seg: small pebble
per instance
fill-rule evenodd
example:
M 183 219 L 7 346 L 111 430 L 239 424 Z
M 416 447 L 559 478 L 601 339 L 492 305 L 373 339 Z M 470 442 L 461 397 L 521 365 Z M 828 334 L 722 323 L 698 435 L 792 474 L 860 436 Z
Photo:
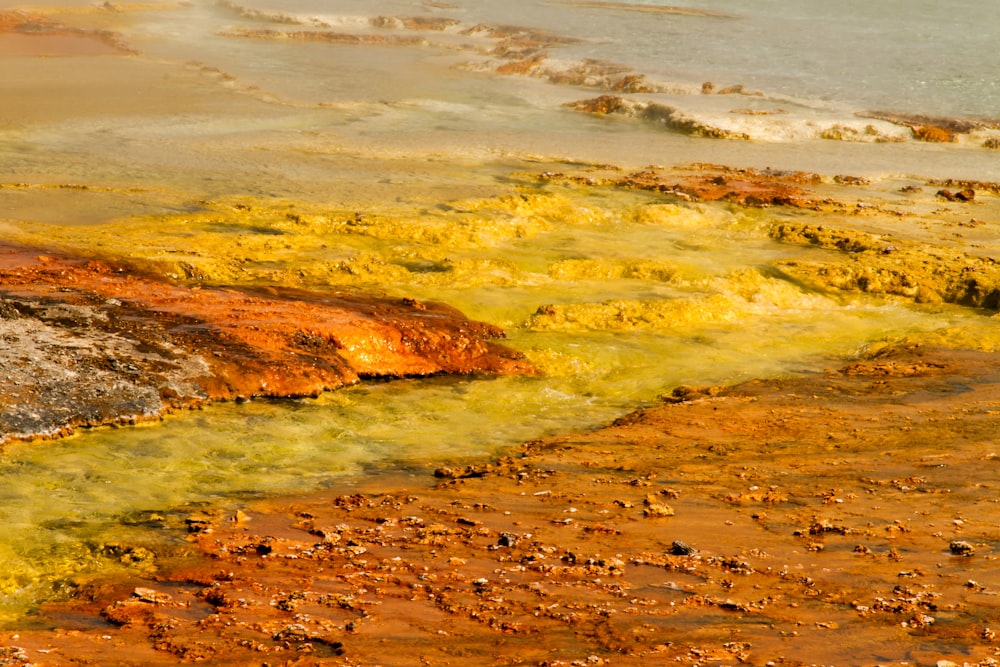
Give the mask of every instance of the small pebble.
M 680 540 L 675 540 L 672 544 L 670 553 L 673 555 L 686 556 L 695 554 L 699 551 L 692 546 Z
M 954 555 L 963 556 L 972 556 L 975 552 L 974 546 L 968 542 L 960 540 L 955 540 L 950 543 L 949 548 L 950 552 Z

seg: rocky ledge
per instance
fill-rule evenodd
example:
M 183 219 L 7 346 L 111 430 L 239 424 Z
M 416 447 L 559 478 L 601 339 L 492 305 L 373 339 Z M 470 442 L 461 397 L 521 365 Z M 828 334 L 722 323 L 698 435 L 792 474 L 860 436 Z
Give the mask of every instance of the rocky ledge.
M 6 246 L 0 249 L 0 442 L 63 435 L 78 427 L 152 420 L 174 409 L 193 407 L 215 400 L 315 395 L 372 377 L 420 376 L 440 373 L 499 374 L 531 372 L 531 366 L 516 353 L 490 341 L 503 336 L 501 329 L 469 320 L 451 307 L 410 300 L 272 289 L 199 288 L 174 284 L 105 262 L 40 254 L 30 249 Z

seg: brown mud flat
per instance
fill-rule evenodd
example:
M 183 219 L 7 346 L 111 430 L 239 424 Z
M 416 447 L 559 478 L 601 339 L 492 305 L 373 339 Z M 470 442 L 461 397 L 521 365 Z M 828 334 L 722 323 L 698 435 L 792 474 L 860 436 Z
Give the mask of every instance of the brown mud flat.
M 738 18 L 734 15 L 721 12 L 678 6 L 648 5 L 642 4 L 575 0 L 560 3 L 568 6 L 607 9 L 619 11 L 635 11 L 648 13 L 671 14 L 686 16 L 713 17 L 718 18 Z
M 193 515 L 185 522 L 195 555 L 177 562 L 162 557 L 155 577 L 92 582 L 72 601 L 46 607 L 41 619 L 58 627 L 3 635 L 5 664 L 266 664 L 785 665 L 996 664 L 1000 649 L 995 639 L 1000 570 L 996 567 L 1000 514 L 995 435 L 1000 409 L 1000 359 L 994 354 L 914 348 L 805 378 L 747 382 L 734 387 L 680 388 L 654 407 L 638 411 L 597 432 L 571 434 L 530 442 L 491 464 L 427 471 L 412 477 L 360 481 L 310 497 L 261 501 L 240 510 Z
M 4 389 L 0 396 L 0 441 L 64 435 L 76 427 L 152 420 L 173 409 L 197 406 L 211 400 L 315 395 L 372 377 L 424 376 L 439 373 L 516 373 L 532 371 L 520 355 L 490 341 L 503 336 L 501 329 L 469 320 L 451 307 L 417 301 L 276 289 L 186 287 L 129 271 L 126 267 L 97 261 L 38 254 L 31 249 L 0 246 L 0 333 L 4 342 L 0 363 Z
M 17 10 L 0 10 L 0 55 L 33 56 L 74 56 L 136 53 L 116 33 L 107 30 L 82 28 L 61 23 L 39 14 Z
M 805 187 L 821 182 L 821 176 L 812 173 L 760 170 L 749 168 L 735 168 L 718 165 L 694 164 L 687 167 L 689 174 L 665 173 L 653 167 L 624 174 L 602 175 L 597 177 L 549 172 L 540 175 L 543 180 L 559 181 L 568 180 L 592 186 L 599 185 L 654 192 L 677 197 L 685 201 L 723 201 L 746 207 L 786 206 L 792 208 L 816 208 L 822 204 L 836 204 L 831 200 L 821 200 Z

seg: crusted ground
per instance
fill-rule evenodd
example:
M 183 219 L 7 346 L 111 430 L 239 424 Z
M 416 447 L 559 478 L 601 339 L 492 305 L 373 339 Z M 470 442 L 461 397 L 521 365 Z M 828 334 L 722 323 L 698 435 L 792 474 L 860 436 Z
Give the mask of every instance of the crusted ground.
M 158 575 L 86 585 L 77 600 L 45 611 L 59 629 L 4 636 L 8 652 L 38 664 L 169 664 L 178 660 L 231 664 L 431 664 L 640 665 L 666 661 L 678 664 L 813 664 L 820 654 L 826 664 L 990 664 L 1000 650 L 994 643 L 997 505 L 993 434 L 1000 391 L 995 355 L 920 349 L 859 362 L 828 374 L 787 381 L 756 381 L 733 387 L 684 388 L 602 430 L 531 442 L 493 463 L 427 471 L 408 477 L 376 476 L 310 498 L 266 500 L 238 510 L 199 511 L 170 530 L 188 532 L 194 556 L 161 560 Z

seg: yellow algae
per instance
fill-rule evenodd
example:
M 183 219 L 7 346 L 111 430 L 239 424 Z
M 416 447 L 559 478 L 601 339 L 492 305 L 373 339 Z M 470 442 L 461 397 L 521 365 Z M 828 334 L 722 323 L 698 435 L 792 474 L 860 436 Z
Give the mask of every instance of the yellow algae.
M 593 373 L 596 369 L 595 364 L 576 355 L 551 349 L 533 348 L 522 348 L 521 350 L 533 366 L 548 377 L 571 377 L 578 376 L 584 373 Z
M 673 263 L 654 260 L 621 260 L 571 259 L 554 263 L 549 268 L 548 272 L 551 277 L 558 280 L 589 280 L 634 279 L 670 282 L 677 280 L 681 272 Z
M 646 328 L 676 329 L 701 325 L 733 322 L 744 312 L 736 301 L 721 295 L 712 295 L 698 299 L 676 299 L 656 301 L 645 301 L 621 299 L 602 303 L 558 304 L 541 306 L 531 317 L 527 326 L 534 330 L 565 330 L 583 329 L 604 330 Z
M 543 242 L 535 254 L 517 250 L 517 260 L 501 256 L 515 244 L 534 240 L 555 230 L 625 225 L 642 226 L 629 220 L 649 218 L 612 199 L 603 208 L 585 196 L 522 192 L 442 204 L 434 210 L 407 208 L 368 210 L 323 207 L 286 201 L 242 197 L 198 202 L 175 214 L 132 216 L 89 227 L 23 223 L 14 235 L 19 242 L 51 245 L 78 253 L 128 259 L 135 264 L 175 279 L 217 283 L 261 282 L 308 286 L 359 286 L 387 285 L 436 286 L 509 285 L 537 281 L 538 275 L 524 276 L 524 268 L 537 267 L 548 246 Z M 672 261 L 655 259 L 556 259 L 548 268 L 551 279 L 574 280 L 589 274 L 598 279 L 672 280 L 678 273 Z M 645 246 L 624 246 L 618 252 L 647 252 Z
M 809 308 L 828 308 L 833 306 L 833 302 L 826 296 L 804 291 L 800 286 L 785 279 L 766 276 L 757 269 L 746 268 L 731 271 L 722 276 L 716 277 L 703 281 L 703 285 L 717 290 L 722 293 L 730 294 L 753 304 L 771 306 L 784 309 Z
M 981 322 L 969 322 L 960 327 L 947 327 L 874 341 L 864 346 L 859 356 L 863 358 L 874 358 L 881 357 L 900 350 L 913 350 L 921 347 L 955 349 L 968 349 L 986 352 L 1000 352 L 1000 327 L 998 327 L 997 316 L 988 318 L 982 318 Z
M 674 330 L 709 324 L 729 323 L 743 317 L 801 310 L 821 310 L 834 307 L 835 303 L 827 297 L 805 291 L 799 286 L 781 278 L 769 277 L 752 268 L 744 268 L 690 282 L 692 288 L 714 293 L 651 301 L 620 299 L 597 303 L 550 304 L 541 307 L 531 316 L 528 327 L 535 330 L 604 329 L 648 328 Z
M 775 239 L 840 251 L 842 256 L 825 261 L 788 260 L 779 263 L 781 270 L 815 285 L 845 290 L 905 297 L 921 303 L 936 303 L 945 302 L 995 310 L 1000 307 L 1000 266 L 994 258 L 975 256 L 959 250 L 846 229 L 830 230 L 807 223 L 783 224 L 775 227 L 772 233 Z
M 738 214 L 725 209 L 694 204 L 683 206 L 671 203 L 652 203 L 640 206 L 626 212 L 630 220 L 642 224 L 655 225 L 673 228 L 716 228 L 733 226 L 748 221 L 749 217 L 745 214 Z

